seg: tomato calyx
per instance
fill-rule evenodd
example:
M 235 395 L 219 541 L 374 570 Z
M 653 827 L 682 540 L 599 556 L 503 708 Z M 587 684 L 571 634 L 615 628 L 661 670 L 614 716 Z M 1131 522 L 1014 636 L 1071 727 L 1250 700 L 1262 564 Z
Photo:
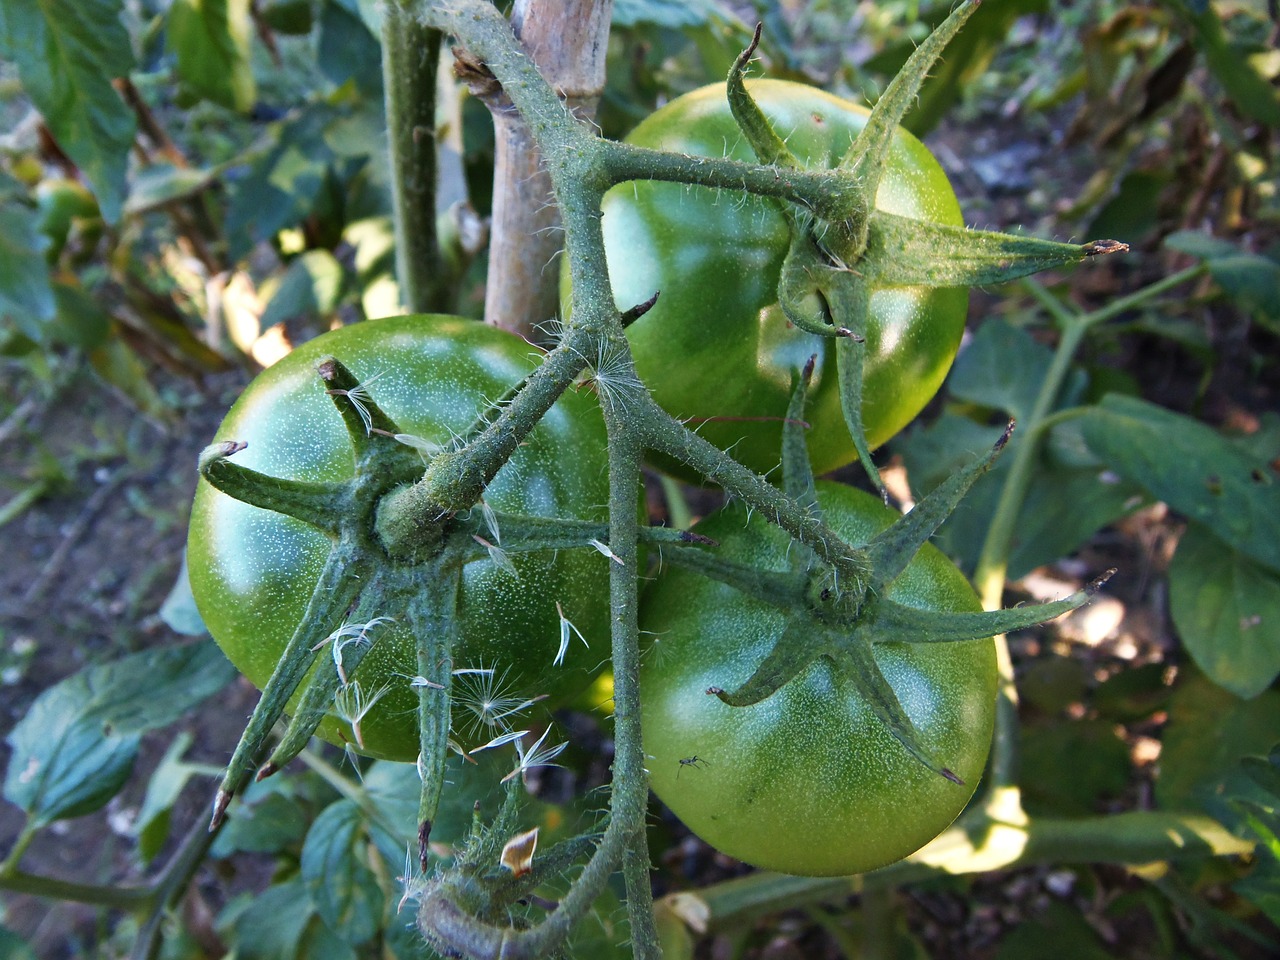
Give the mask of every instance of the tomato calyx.
M 869 563 L 870 576 L 850 583 L 836 565 L 819 559 L 812 549 L 799 543 L 792 544 L 790 573 L 769 575 L 728 565 L 699 565 L 699 570 L 787 610 L 787 623 L 769 651 L 747 679 L 730 691 L 714 685 L 706 690 L 730 707 L 747 707 L 763 701 L 806 672 L 817 661 L 824 658 L 855 687 L 887 729 L 914 758 L 944 778 L 960 784 L 960 778 L 926 747 L 872 653 L 874 644 L 953 642 L 977 640 L 1044 622 L 1085 604 L 1109 576 L 1110 572 L 1064 600 L 1028 607 L 974 613 L 917 609 L 889 599 L 887 591 L 945 519 L 953 512 L 975 481 L 992 466 L 1012 435 L 1012 421 L 992 449 L 949 477 L 908 512 L 858 548 Z M 823 519 L 801 426 L 815 361 L 812 357 L 797 379 L 787 413 L 782 458 L 784 491 L 806 507 L 815 520 Z M 678 550 L 671 558 L 681 564 L 685 559 Z M 761 589 L 762 579 L 774 589 Z
M 940 288 L 995 284 L 1103 254 L 1128 250 L 1126 244 L 1108 240 L 1078 245 L 979 231 L 891 214 L 877 208 L 876 201 L 898 127 L 914 100 L 930 68 L 981 2 L 974 0 L 962 4 L 919 46 L 877 102 L 866 123 L 824 185 L 802 204 L 775 200 L 791 231 L 792 241 L 782 265 L 777 300 L 790 323 L 810 334 L 835 338 L 841 407 L 858 459 L 883 500 L 887 493 L 872 460 L 863 419 L 863 372 L 872 290 L 889 286 Z M 759 107 L 745 82 L 745 71 L 760 40 L 760 27 L 728 73 L 726 93 L 732 115 L 761 162 L 786 171 L 802 166 Z

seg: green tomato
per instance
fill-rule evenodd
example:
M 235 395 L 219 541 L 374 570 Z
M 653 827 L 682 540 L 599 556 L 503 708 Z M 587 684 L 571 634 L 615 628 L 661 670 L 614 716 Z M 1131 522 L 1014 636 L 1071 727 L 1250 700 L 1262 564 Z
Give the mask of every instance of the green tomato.
M 718 850 L 758 867 L 803 875 L 843 875 L 863 872 L 907 857 L 944 830 L 967 804 L 982 774 L 993 732 L 997 677 L 994 643 L 988 640 L 953 643 L 878 644 L 873 654 L 928 751 L 965 781 L 961 786 L 936 774 L 906 751 L 850 682 L 823 657 L 767 699 L 748 707 L 730 707 L 705 691 L 711 686 L 732 690 L 748 678 L 770 650 L 787 620 L 780 609 L 684 569 L 668 568 L 647 592 L 642 603 L 641 628 L 654 640 L 645 653 L 641 675 L 643 739 L 653 790 L 688 827 Z M 961 573 L 936 549 L 927 544 L 887 592 L 898 603 L 938 610 L 981 610 L 977 597 Z M 764 569 L 787 570 L 789 538 L 775 527 L 734 507 L 714 514 L 694 529 L 718 541 L 723 556 Z M 896 515 L 868 493 L 821 482 L 818 497 L 828 525 L 853 544 L 864 543 L 891 523 Z
M 443 445 L 534 368 L 538 351 L 523 339 L 474 321 L 445 316 L 411 316 L 358 323 L 311 340 L 259 375 L 233 405 L 215 439 L 248 441 L 236 463 L 274 476 L 312 481 L 338 481 L 352 476 L 353 456 L 343 423 L 315 370 L 316 360 L 329 354 L 343 361 L 403 432 Z M 457 612 L 460 644 L 453 652 L 454 670 L 469 670 L 455 676 L 454 736 L 463 743 L 483 742 L 500 731 L 496 715 L 532 696 L 547 695 L 552 705 L 587 686 L 608 654 L 608 563 L 593 550 L 512 554 L 517 580 L 488 560 L 465 566 Z M 202 617 L 215 640 L 242 673 L 262 688 L 301 617 L 331 546 L 325 535 L 298 520 L 236 501 L 201 481 L 194 503 L 188 545 L 191 585 Z M 603 419 L 591 394 L 569 392 L 557 402 L 486 490 L 485 502 L 497 512 L 603 521 L 609 500 Z M 387 691 L 360 725 L 365 754 L 409 762 L 418 755 L 415 640 L 408 630 L 389 622 L 370 631 L 375 642 L 355 675 L 365 695 Z M 561 666 L 552 665 L 561 641 L 557 601 L 567 617 L 593 645 L 590 650 L 575 637 Z M 336 719 L 323 723 L 320 733 L 337 744 L 353 743 L 351 728 Z
M 645 181 L 618 185 L 604 197 L 603 226 L 610 275 L 618 307 L 626 309 L 660 292 L 656 306 L 627 329 L 638 371 L 662 408 L 695 426 L 701 435 L 760 473 L 780 463 L 781 430 L 795 375 L 813 353 L 819 355 L 808 405 L 808 445 L 814 469 L 820 474 L 855 460 L 856 454 L 840 408 L 833 342 L 793 328 L 777 303 L 780 270 L 791 239 L 787 223 L 774 200 L 672 183 Z M 967 311 L 966 289 L 881 286 L 872 293 L 864 364 L 863 423 L 870 446 L 879 446 L 911 421 L 938 390 L 958 350 Z M 747 85 L 775 129 L 803 165 L 828 168 L 836 166 L 868 118 L 867 110 L 814 88 L 787 81 L 760 80 Z M 723 83 L 682 95 L 644 120 L 626 140 L 634 145 L 669 151 L 758 162 L 730 113 Z M 939 163 L 915 137 L 900 128 L 893 139 L 875 206 L 889 213 L 951 225 L 964 225 L 955 195 Z

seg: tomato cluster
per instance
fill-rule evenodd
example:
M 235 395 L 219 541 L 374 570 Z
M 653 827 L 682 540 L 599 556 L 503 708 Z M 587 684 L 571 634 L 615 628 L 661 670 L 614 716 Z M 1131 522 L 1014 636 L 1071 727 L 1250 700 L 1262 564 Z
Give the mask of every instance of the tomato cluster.
M 907 855 L 944 829 L 968 801 L 982 771 L 992 731 L 996 672 L 991 642 L 877 644 L 876 661 L 925 750 L 943 757 L 965 786 L 944 778 L 916 759 L 841 673 L 821 658 L 771 696 L 748 707 L 727 706 L 706 691 L 741 683 L 768 654 L 787 620 L 784 612 L 696 573 L 671 569 L 646 592 L 642 628 L 653 637 L 641 676 L 643 729 L 654 789 L 692 829 L 718 848 L 753 864 L 803 874 L 844 874 L 870 869 Z M 661 292 L 657 306 L 627 330 L 639 373 L 659 403 L 758 472 L 774 470 L 796 371 L 818 354 L 806 442 L 819 473 L 855 458 L 827 340 L 790 326 L 778 301 L 779 276 L 797 219 L 773 201 L 674 184 L 644 182 L 619 186 L 604 199 L 603 226 L 611 278 L 619 303 L 628 307 Z M 381 408 L 405 433 L 442 448 L 535 366 L 532 347 L 517 338 L 455 317 L 404 317 L 347 327 L 304 345 L 254 381 L 231 410 L 217 437 L 249 442 L 239 464 L 285 480 L 341 481 L 352 477 L 352 454 L 344 427 L 314 370 L 316 359 L 331 353 L 368 386 Z M 189 555 L 192 585 L 206 624 L 231 659 L 255 684 L 264 685 L 304 613 L 331 544 L 324 534 L 294 519 L 244 504 L 202 484 L 193 509 Z M 590 639 L 608 637 L 607 565 L 592 551 L 564 550 L 514 557 L 515 574 L 488 560 L 467 565 L 460 590 L 453 667 L 486 668 L 524 697 L 580 689 L 604 661 L 603 650 L 571 646 L 566 663 L 554 665 L 562 614 Z M 881 286 L 870 293 L 861 418 L 873 447 L 900 430 L 934 394 L 957 351 L 968 299 L 964 289 Z M 604 431 L 590 395 L 569 393 L 555 406 L 484 492 L 487 507 L 512 514 L 601 520 L 609 496 Z M 390 614 L 358 678 L 382 697 L 363 722 L 361 746 L 374 756 L 411 761 L 418 753 L 415 637 Z M 791 82 L 758 82 L 750 92 L 802 164 L 833 168 L 867 121 L 866 110 Z M 718 86 L 681 97 L 639 125 L 630 142 L 664 150 L 753 160 Z M 896 131 L 875 205 L 895 215 L 960 226 L 959 207 L 939 165 L 917 139 Z M 765 570 L 785 569 L 791 540 L 761 518 L 726 509 L 698 526 L 724 560 Z M 890 599 L 927 610 L 976 611 L 979 603 L 961 574 L 940 553 L 927 547 L 889 587 Z M 848 543 L 864 544 L 895 516 L 867 495 L 824 484 L 819 497 L 826 521 Z M 321 727 L 322 736 L 348 744 L 351 733 L 334 719 Z

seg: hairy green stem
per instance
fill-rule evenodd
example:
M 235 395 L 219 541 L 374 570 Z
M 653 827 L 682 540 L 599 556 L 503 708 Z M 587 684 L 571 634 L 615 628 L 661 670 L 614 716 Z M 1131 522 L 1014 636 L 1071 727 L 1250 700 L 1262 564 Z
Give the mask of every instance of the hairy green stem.
M 624 412 L 605 406 L 609 445 L 610 489 L 610 548 L 622 563 L 611 565 L 612 645 L 615 757 L 613 766 L 612 818 L 630 828 L 630 840 L 622 856 L 634 955 L 638 960 L 661 957 L 653 915 L 649 857 L 644 835 L 649 782 L 642 747 L 639 679 L 640 661 L 638 639 L 638 559 L 635 498 L 641 482 L 641 448 Z
M 1018 443 L 972 578 L 987 611 L 1001 608 L 1013 533 L 1028 492 L 1038 450 L 1051 418 L 1055 404 L 1076 353 L 1086 334 L 1095 326 L 1148 301 L 1205 272 L 1202 264 L 1158 281 L 1091 313 L 1076 313 L 1037 281 L 1027 278 L 1022 283 L 1052 317 L 1062 333 L 1029 417 L 1019 428 L 1023 439 Z M 996 637 L 1000 683 L 997 706 L 996 732 L 991 759 L 991 782 L 993 789 L 1017 783 L 1017 692 L 1006 638 Z
M 413 313 L 444 311 L 450 302 L 450 273 L 445 267 L 437 239 L 435 200 L 437 172 L 435 119 L 436 83 L 441 33 L 424 25 L 411 13 L 414 3 L 394 0 L 383 5 L 382 66 L 385 105 L 391 165 L 397 276 L 401 291 L 401 302 Z
M 762 872 L 679 895 L 682 899 L 696 898 L 698 911 L 705 906 L 707 926 L 713 930 L 731 929 L 737 924 L 758 919 L 761 915 L 846 897 L 872 888 L 894 887 L 910 881 L 1048 863 L 1103 863 L 1131 865 L 1213 856 L 1243 855 L 1253 849 L 1253 844 L 1238 838 L 1204 815 L 1140 811 L 1107 816 L 1078 819 L 1037 818 L 1019 826 L 997 823 L 982 817 L 964 817 L 927 847 L 906 860 L 865 875 L 834 878 L 808 878 Z M 694 908 L 676 906 L 676 913 L 692 916 Z

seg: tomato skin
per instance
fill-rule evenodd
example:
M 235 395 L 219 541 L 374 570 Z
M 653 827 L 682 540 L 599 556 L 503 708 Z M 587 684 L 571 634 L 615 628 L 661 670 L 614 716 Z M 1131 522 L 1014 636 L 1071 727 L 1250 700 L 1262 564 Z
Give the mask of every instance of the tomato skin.
M 331 353 L 350 369 L 404 432 L 439 443 L 470 426 L 476 416 L 533 368 L 538 350 L 522 339 L 472 320 L 440 316 L 408 316 L 358 323 L 311 340 L 262 373 L 246 388 L 219 428 L 215 439 L 248 441 L 234 462 L 274 476 L 315 481 L 342 480 L 351 477 L 353 458 L 345 427 L 314 368 L 318 358 Z M 510 696 L 551 695 L 551 704 L 586 687 L 608 655 L 608 564 L 592 549 L 511 555 L 520 577 L 517 583 L 487 560 L 465 566 L 458 611 L 461 646 L 454 651 L 454 668 L 494 667 L 496 686 Z M 188 559 L 192 589 L 208 629 L 230 659 L 256 686 L 263 687 L 301 616 L 330 548 L 327 536 L 299 521 L 234 500 L 201 481 L 195 499 L 189 532 Z M 605 432 L 595 399 L 586 392 L 565 394 L 485 491 L 485 502 L 499 512 L 605 520 L 608 498 Z M 362 723 L 364 754 L 409 762 L 418 755 L 417 697 L 409 682 L 417 672 L 414 638 L 397 623 L 374 627 L 375 643 L 355 675 L 366 694 L 388 683 L 389 691 Z M 556 602 L 593 645 L 589 650 L 575 637 L 561 666 L 552 667 L 560 636 Z M 337 744 L 353 742 L 349 727 L 326 719 L 319 733 Z M 459 739 L 483 742 L 492 733 L 454 730 Z
M 756 866 L 800 875 L 831 876 L 859 873 L 902 859 L 943 831 L 967 804 L 982 774 L 993 732 L 997 675 L 994 642 L 879 644 L 874 656 L 928 749 L 965 781 L 964 787 L 945 780 L 910 755 L 825 657 L 764 701 L 748 707 L 731 707 L 705 692 L 711 686 L 732 690 L 749 677 L 783 629 L 786 617 L 779 609 L 686 570 L 669 567 L 646 592 L 640 627 L 655 637 L 641 665 L 643 739 L 653 790 L 688 827 L 718 850 Z M 900 603 L 943 610 L 980 610 L 978 599 L 963 575 L 936 549 L 927 544 L 887 593 Z M 741 508 L 730 508 L 706 518 L 695 530 L 719 541 L 722 555 L 766 569 L 786 570 L 788 537 L 756 515 L 748 522 Z M 853 544 L 864 543 L 896 516 L 872 496 L 848 487 L 819 483 L 819 498 L 827 524 Z
M 757 472 L 768 472 L 780 462 L 781 426 L 792 388 L 792 376 L 815 352 L 819 357 L 809 401 L 807 442 L 815 472 L 824 473 L 857 457 L 840 408 L 833 343 L 790 326 L 777 302 L 777 286 L 791 235 L 774 200 L 679 184 L 642 181 L 613 187 L 603 202 L 603 227 L 610 274 L 618 307 L 627 309 L 661 291 L 656 306 L 627 329 L 638 371 L 659 404 Z M 903 429 L 936 393 L 959 347 L 967 309 L 967 289 L 895 287 L 872 292 L 863 395 L 865 431 L 873 449 Z M 867 110 L 817 89 L 788 81 L 760 80 L 747 83 L 752 95 L 800 162 L 811 167 L 834 167 L 865 124 Z M 684 94 L 645 119 L 626 139 L 630 144 L 682 153 L 759 162 L 731 116 L 722 83 Z M 961 211 L 946 175 L 926 147 L 904 130 L 896 132 L 876 201 L 877 208 L 904 216 L 962 226 Z

